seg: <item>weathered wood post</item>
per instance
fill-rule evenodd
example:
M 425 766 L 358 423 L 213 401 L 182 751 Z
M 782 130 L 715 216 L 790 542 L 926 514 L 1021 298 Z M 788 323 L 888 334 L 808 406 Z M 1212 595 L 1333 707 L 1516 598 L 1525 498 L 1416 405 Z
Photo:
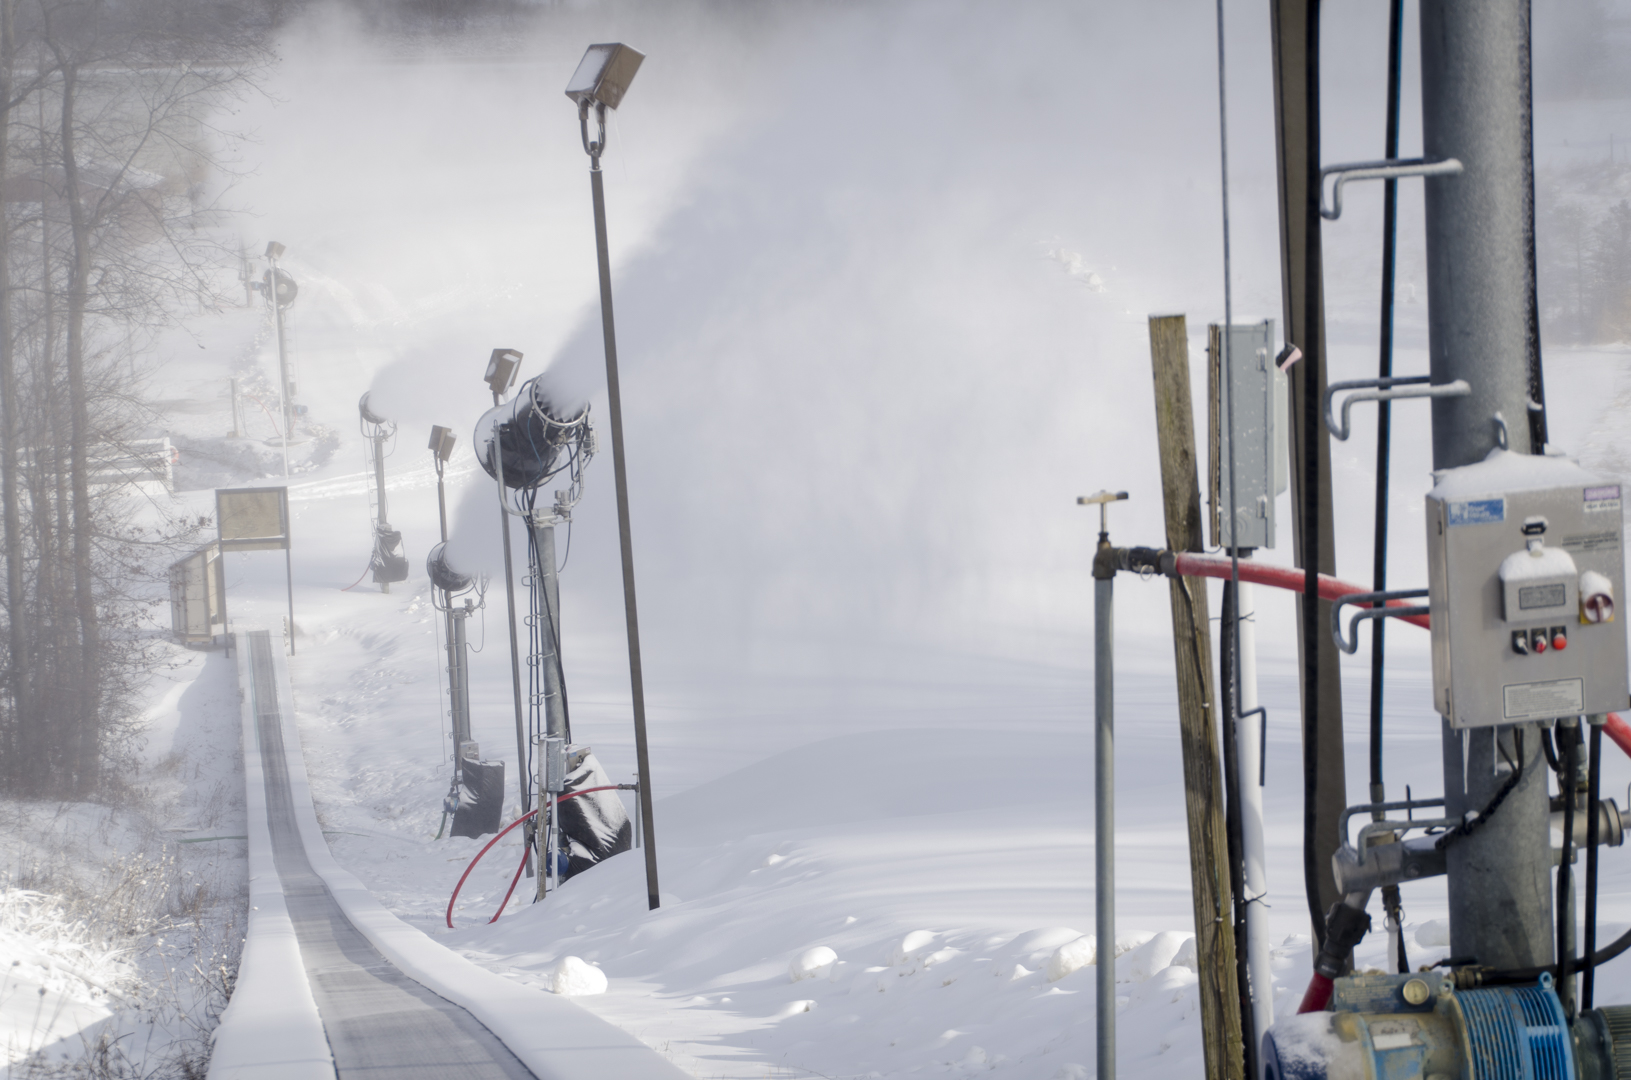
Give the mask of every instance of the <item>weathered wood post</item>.
M 1212 675 L 1207 592 L 1203 578 L 1174 578 L 1170 586 L 1194 912 L 1206 1076 L 1223 1080 L 1242 1080 L 1245 1076 L 1241 1017 L 1235 977 L 1235 950 L 1223 785 L 1216 738 L 1215 690 Z M 1202 551 L 1204 542 L 1190 384 L 1185 316 L 1152 316 L 1149 321 L 1167 545 L 1173 551 Z

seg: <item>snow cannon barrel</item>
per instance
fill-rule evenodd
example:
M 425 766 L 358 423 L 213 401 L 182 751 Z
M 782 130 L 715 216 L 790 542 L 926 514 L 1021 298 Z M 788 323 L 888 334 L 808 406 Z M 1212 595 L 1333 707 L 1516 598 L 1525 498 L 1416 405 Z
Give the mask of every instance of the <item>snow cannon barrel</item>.
M 562 449 L 574 440 L 587 422 L 588 404 L 567 405 L 560 401 L 546 383 L 548 372 L 525 382 L 512 400 L 488 410 L 477 422 L 473 440 L 480 461 L 487 474 L 497 479 L 499 474 L 494 454 L 502 464 L 502 479 L 506 487 L 522 490 L 536 487 L 556 471 Z
M 469 588 L 472 581 L 471 577 L 453 568 L 446 558 L 446 541 L 432 547 L 427 557 L 426 566 L 427 575 L 434 586 L 450 594 L 461 592 Z
M 360 416 L 367 423 L 373 425 L 383 425 L 389 423 L 389 420 L 376 414 L 370 407 L 370 398 L 371 392 L 365 392 L 359 400 L 358 405 Z

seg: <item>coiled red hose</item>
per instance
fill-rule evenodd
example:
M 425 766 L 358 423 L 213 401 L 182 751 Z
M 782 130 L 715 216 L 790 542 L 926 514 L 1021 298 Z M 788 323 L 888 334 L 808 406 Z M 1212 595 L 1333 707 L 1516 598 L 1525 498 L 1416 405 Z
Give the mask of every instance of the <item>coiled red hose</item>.
M 536 816 L 539 810 L 535 809 L 523 815 L 507 826 L 482 848 L 467 866 L 451 895 L 445 917 L 448 928 L 454 928 L 452 913 L 457 898 L 467 878 L 485 854 L 511 830 Z M 499 908 L 491 918 L 489 924 L 497 921 L 512 896 L 526 862 L 528 851 L 524 846 L 522 858 L 503 900 Z M 618 789 L 618 785 L 604 785 L 561 794 L 557 798 L 557 803 L 582 795 L 594 792 Z

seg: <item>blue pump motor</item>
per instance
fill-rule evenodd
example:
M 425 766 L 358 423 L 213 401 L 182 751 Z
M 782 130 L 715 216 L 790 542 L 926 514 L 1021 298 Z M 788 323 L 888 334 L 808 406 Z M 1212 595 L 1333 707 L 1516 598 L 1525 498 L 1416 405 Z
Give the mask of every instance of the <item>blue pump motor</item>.
M 1331 1011 L 1284 1017 L 1265 1035 L 1262 1051 L 1264 1080 L 1460 1080 L 1577 1080 L 1574 1043 L 1566 1016 L 1547 973 L 1534 985 L 1455 990 L 1449 977 L 1427 972 L 1401 975 L 1359 975 L 1336 980 Z

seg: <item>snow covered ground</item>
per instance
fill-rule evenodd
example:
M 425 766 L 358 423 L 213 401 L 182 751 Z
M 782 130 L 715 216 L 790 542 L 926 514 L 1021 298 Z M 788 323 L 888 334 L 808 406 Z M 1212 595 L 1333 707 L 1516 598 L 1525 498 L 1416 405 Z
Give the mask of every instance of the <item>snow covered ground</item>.
M 568 956 L 599 967 L 608 989 L 576 1000 L 702 1077 L 964 1075 L 1077 1080 L 1094 1062 L 1092 971 L 1049 961 L 1092 924 L 1090 521 L 1073 497 L 1107 486 L 1134 493 L 1110 518 L 1118 542 L 1155 543 L 1161 535 L 1145 315 L 1187 311 L 1197 389 L 1206 322 L 1222 319 L 1211 7 L 1068 10 L 1040 3 L 846 7 L 729 20 L 708 6 L 576 7 L 495 56 L 371 49 L 329 23 L 293 35 L 267 101 L 238 119 L 258 130 L 248 249 L 279 239 L 302 292 L 291 317 L 307 440 L 292 452 L 295 706 L 319 816 L 337 859 L 407 922 L 518 983 L 548 987 Z M 624 39 L 650 55 L 614 126 L 607 166 L 663 904 L 648 913 L 640 858 L 621 856 L 488 925 L 520 855 L 511 835 L 476 869 L 446 929 L 447 896 L 480 841 L 433 840 L 450 774 L 438 630 L 421 564 L 438 531 L 429 425 L 459 433 L 448 495 L 456 550 L 496 572 L 493 491 L 469 453 L 487 351 L 512 346 L 588 394 L 604 425 L 586 163 L 563 85 L 585 42 Z M 1118 580 L 1120 1055 L 1128 1075 L 1201 1076 L 1195 979 L 1183 946 L 1192 926 L 1165 585 Z M 275 347 L 259 307 L 195 318 L 168 340 L 154 393 L 173 404 L 168 432 L 183 449 L 177 498 L 194 513 L 212 513 L 214 486 L 283 482 L 264 405 L 275 413 Z M 634 773 L 609 454 L 592 463 L 561 580 L 573 728 L 619 781 Z M 1270 727 L 1267 802 L 1278 1008 L 1293 1006 L 1308 972 L 1308 922 L 1301 892 L 1299 747 L 1290 600 L 1261 591 L 1258 623 Z M 1264 18 L 1231 8 L 1235 318 L 1275 317 L 1279 306 Z M 1546 374 L 1554 434 L 1595 466 L 1618 469 L 1631 451 L 1631 353 L 1551 350 Z M 1360 377 L 1374 365 L 1376 206 L 1360 200 L 1326 235 L 1335 378 Z M 1380 135 L 1382 39 L 1374 13 L 1333 9 L 1327 34 L 1356 44 L 1331 62 L 1326 110 L 1333 159 L 1373 157 Z M 1425 634 L 1390 634 L 1389 792 L 1438 792 L 1438 722 L 1428 707 Z M 354 403 L 363 392 L 401 428 L 387 465 L 392 525 L 402 530 L 413 576 L 387 594 L 362 581 L 370 545 L 366 472 Z M 515 773 L 501 578 L 472 626 L 475 738 Z M 1396 424 L 1393 577 L 1402 584 L 1425 576 L 1418 531 L 1427 475 L 1425 424 Z M 1368 576 L 1371 461 L 1363 417 L 1354 440 L 1334 448 L 1340 571 Z M 235 618 L 276 627 L 285 615 L 284 561 L 275 552 L 229 557 L 229 607 Z M 1425 367 L 1419 211 L 1404 195 L 1400 371 Z M 1405 887 L 1412 959 L 1444 956 L 1442 882 Z M 1349 792 L 1364 791 L 1365 653 L 1348 676 Z M 1618 851 L 1604 861 L 1604 932 L 1631 924 L 1631 869 Z M 235 738 L 236 701 L 209 730 L 176 721 L 177 748 Z M 228 377 L 255 394 L 247 438 L 229 439 Z M 94 1021 L 97 1000 L 79 989 L 55 1032 Z M 1631 971 L 1609 970 L 1598 996 L 1631 1000 Z M 223 678 L 214 655 L 187 659 L 195 687 Z M 1159 31 L 1168 54 L 1155 66 L 1129 48 Z M 1631 766 L 1613 758 L 1605 789 L 1631 781 Z

